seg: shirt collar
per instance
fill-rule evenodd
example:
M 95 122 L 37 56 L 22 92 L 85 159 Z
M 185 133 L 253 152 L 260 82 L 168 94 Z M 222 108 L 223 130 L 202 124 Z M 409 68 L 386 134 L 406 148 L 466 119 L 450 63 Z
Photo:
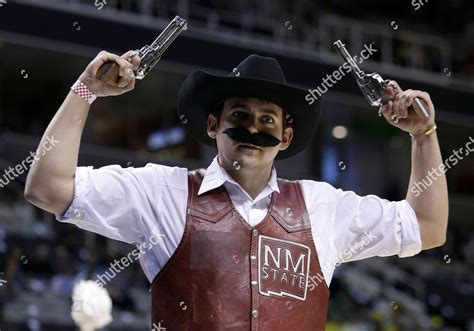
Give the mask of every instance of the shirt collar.
M 218 156 L 216 155 L 210 165 L 206 170 L 200 188 L 198 192 L 198 196 L 206 192 L 218 187 L 222 185 L 227 181 L 236 185 L 240 186 L 228 173 L 218 162 Z M 271 190 L 280 193 L 277 181 L 277 176 L 275 168 L 273 164 L 270 178 L 267 184 Z

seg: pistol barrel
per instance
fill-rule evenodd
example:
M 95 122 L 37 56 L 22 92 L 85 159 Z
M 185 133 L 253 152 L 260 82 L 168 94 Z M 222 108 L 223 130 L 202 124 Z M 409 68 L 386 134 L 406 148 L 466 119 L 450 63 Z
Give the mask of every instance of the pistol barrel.
M 150 46 L 154 50 L 158 53 L 158 56 L 161 56 L 164 52 L 171 44 L 177 37 L 181 32 L 187 28 L 187 21 L 179 16 L 176 16 Z
M 147 74 L 155 65 L 160 59 L 163 54 L 166 50 L 177 37 L 181 32 L 187 28 L 187 21 L 177 15 L 160 34 L 153 42 L 150 46 L 147 45 L 142 48 L 139 53 L 140 57 L 142 58 L 141 63 L 136 73 L 136 79 L 143 79 Z
M 351 70 L 353 74 L 358 80 L 363 78 L 365 74 L 357 65 L 352 57 L 348 52 L 341 40 L 338 40 L 333 44 L 338 52 L 344 60 L 346 62 L 350 65 L 352 70 Z

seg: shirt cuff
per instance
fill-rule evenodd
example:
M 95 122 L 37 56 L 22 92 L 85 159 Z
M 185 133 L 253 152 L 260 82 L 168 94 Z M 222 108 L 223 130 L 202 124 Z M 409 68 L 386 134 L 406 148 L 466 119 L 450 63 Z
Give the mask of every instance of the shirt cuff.
M 91 166 L 87 167 L 76 167 L 74 189 L 74 193 L 73 200 L 66 211 L 62 214 L 55 214 L 55 218 L 59 221 L 66 222 L 70 219 L 77 219 L 84 220 L 85 210 L 84 206 L 86 191 L 87 193 L 89 178 L 89 168 L 94 168 Z
M 397 215 L 399 223 L 401 227 L 401 247 L 400 251 L 398 255 L 400 258 L 409 257 L 417 254 L 421 251 L 422 247 L 421 239 L 418 221 L 415 212 L 407 200 L 403 200 L 398 202 Z

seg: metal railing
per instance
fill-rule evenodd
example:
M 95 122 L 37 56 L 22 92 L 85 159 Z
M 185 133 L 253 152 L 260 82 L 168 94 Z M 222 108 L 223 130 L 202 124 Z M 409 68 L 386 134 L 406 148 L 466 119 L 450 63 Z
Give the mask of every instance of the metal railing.
M 275 10 L 268 12 L 257 12 L 256 8 L 232 10 L 205 6 L 198 0 L 158 1 L 150 0 L 64 0 L 60 1 L 46 0 L 30 0 L 30 4 L 86 14 L 96 17 L 100 16 L 109 19 L 156 28 L 156 20 L 165 21 L 173 17 L 177 14 L 188 19 L 190 23 L 187 33 L 202 38 L 207 38 L 227 44 L 246 46 L 313 61 L 317 60 L 329 64 L 340 65 L 340 57 L 331 49 L 334 40 L 341 39 L 346 43 L 350 52 L 358 52 L 365 42 L 376 42 L 378 51 L 376 56 L 370 58 L 364 65 L 368 70 L 385 72 L 389 71 L 393 76 L 445 87 L 450 86 L 461 90 L 470 91 L 474 88 L 474 80 L 459 73 L 453 73 L 453 42 L 435 35 L 404 30 L 400 29 L 389 22 L 382 24 L 352 19 L 328 13 L 315 13 L 311 25 L 296 15 L 283 12 L 275 16 Z M 268 6 L 273 6 L 273 1 Z

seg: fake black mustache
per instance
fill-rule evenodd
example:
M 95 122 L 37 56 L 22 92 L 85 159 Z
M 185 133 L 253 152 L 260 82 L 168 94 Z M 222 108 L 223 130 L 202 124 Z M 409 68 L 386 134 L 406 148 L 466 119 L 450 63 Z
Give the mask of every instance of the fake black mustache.
M 252 144 L 256 146 L 265 147 L 275 146 L 282 142 L 270 134 L 262 132 L 256 133 L 251 133 L 247 130 L 243 128 L 235 128 L 228 128 L 222 132 L 225 133 L 232 139 L 241 143 L 248 144 Z

